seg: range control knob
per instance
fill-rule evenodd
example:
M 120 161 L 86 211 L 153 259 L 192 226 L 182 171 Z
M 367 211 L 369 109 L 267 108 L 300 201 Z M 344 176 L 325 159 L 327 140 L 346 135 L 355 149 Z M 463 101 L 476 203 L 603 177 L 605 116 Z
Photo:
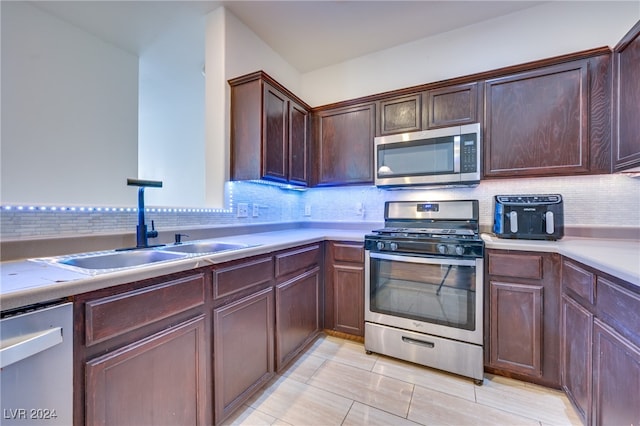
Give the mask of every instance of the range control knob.
M 384 249 L 385 244 L 383 244 L 385 243 L 380 241 L 376 243 L 376 246 L 378 250 L 380 250 Z
M 447 254 L 448 252 L 448 247 L 444 244 L 438 244 L 437 247 L 438 252 L 441 254 Z
M 398 244 L 394 242 L 390 243 L 390 248 L 392 251 L 396 251 L 398 248 Z
M 465 251 L 465 249 L 464 247 L 460 245 L 456 245 L 455 250 L 456 255 L 460 256 L 464 255 Z

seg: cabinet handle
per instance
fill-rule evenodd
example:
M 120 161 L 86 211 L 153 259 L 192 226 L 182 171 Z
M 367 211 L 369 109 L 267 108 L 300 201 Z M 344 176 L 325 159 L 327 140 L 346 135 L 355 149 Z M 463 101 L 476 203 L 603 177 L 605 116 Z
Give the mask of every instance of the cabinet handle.
M 403 336 L 402 339 L 403 342 L 417 345 L 422 346 L 429 348 L 434 348 L 435 344 L 432 342 L 424 341 L 411 338 Z
M 40 333 L 34 333 L 22 336 L 19 341 L 7 342 L 8 346 L 0 348 L 0 368 L 4 368 L 10 365 L 23 360 L 38 353 L 42 352 L 62 342 L 63 340 L 61 327 L 56 327 Z

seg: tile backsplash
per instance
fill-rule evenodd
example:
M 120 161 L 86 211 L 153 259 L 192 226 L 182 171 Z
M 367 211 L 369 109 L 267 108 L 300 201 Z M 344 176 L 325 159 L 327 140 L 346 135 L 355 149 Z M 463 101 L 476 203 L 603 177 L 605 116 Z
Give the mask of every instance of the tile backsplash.
M 385 190 L 370 186 L 315 188 L 304 191 L 289 190 L 276 186 L 247 182 L 227 183 L 228 205 L 226 209 L 186 209 L 147 207 L 146 219 L 149 225 L 153 219 L 158 230 L 214 226 L 307 221 L 350 222 L 382 222 L 384 218 L 384 201 L 425 200 L 478 199 L 480 204 L 480 226 L 490 227 L 492 223 L 493 196 L 499 194 L 529 194 L 560 193 L 564 199 L 565 225 L 586 227 L 593 226 L 631 227 L 640 228 L 640 180 L 623 175 L 598 175 L 592 176 L 498 180 L 484 180 L 476 188 Z M 40 208 L 18 210 L 17 206 L 2 206 L 0 236 L 3 241 L 54 237 L 136 232 L 137 214 L 134 207 L 84 210 Z M 248 203 L 248 217 L 237 217 L 238 203 Z

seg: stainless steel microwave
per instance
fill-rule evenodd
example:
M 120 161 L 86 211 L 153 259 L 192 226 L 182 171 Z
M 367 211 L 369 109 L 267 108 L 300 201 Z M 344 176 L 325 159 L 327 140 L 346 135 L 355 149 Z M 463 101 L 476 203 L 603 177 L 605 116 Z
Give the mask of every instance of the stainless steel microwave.
M 374 152 L 376 169 L 375 180 L 376 187 L 396 188 L 416 186 L 473 186 L 479 183 L 481 174 L 480 163 L 482 149 L 481 140 L 480 123 L 378 137 L 374 139 L 375 148 Z

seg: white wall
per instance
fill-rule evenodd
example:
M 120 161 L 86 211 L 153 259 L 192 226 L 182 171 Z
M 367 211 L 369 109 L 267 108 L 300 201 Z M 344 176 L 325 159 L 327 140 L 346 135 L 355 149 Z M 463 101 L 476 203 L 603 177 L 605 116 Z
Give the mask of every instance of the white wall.
M 206 16 L 206 29 L 205 56 L 206 68 L 205 147 L 204 151 L 206 184 L 205 193 L 205 206 L 210 207 L 226 207 L 223 193 L 224 183 L 229 178 L 230 104 L 230 89 L 227 80 L 262 69 L 295 93 L 300 84 L 300 74 L 254 33 L 232 14 L 223 7 L 219 7 Z
M 173 23 L 139 57 L 139 67 L 138 178 L 163 181 L 163 189 L 149 189 L 145 191 L 145 199 L 148 205 L 161 206 L 205 207 L 205 188 L 209 183 L 205 178 L 205 77 L 203 73 L 205 50 L 206 17 L 202 16 L 190 16 Z
M 1 87 L 1 203 L 6 204 L 131 205 L 136 193 L 126 186 L 126 178 L 137 176 L 137 129 L 138 61 L 136 57 L 55 18 L 24 2 L 1 2 Z
M 302 75 L 300 96 L 310 105 L 317 106 L 383 92 L 471 74 L 526 62 L 608 45 L 612 48 L 640 18 L 640 1 L 617 2 L 609 1 L 553 1 L 508 15 L 364 56 Z
M 301 76 L 299 72 L 287 62 L 267 44 L 230 12 L 226 10 L 225 47 L 225 71 L 227 80 L 233 78 L 260 70 L 264 71 L 295 94 L 300 90 Z

